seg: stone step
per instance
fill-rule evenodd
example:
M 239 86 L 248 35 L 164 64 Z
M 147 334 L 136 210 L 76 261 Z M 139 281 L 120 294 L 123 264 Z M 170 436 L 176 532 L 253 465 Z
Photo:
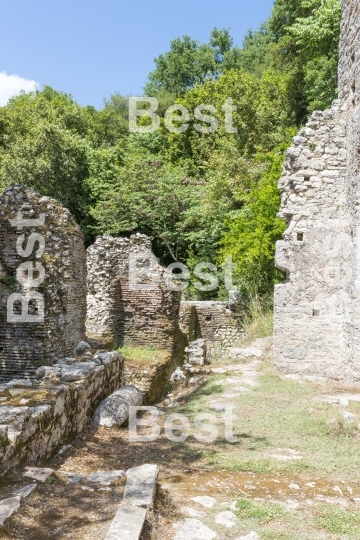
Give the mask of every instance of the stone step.
M 17 496 L 5 499 L 1 501 L 0 502 L 0 526 L 4 525 L 5 520 L 11 517 L 13 513 L 17 511 L 20 507 L 20 502 L 21 498 L 20 495 Z
M 146 515 L 146 509 L 137 507 L 125 506 L 120 506 L 113 520 L 106 536 L 104 540 L 139 540 L 143 527 Z
M 149 464 L 144 464 L 144 465 L 127 470 L 127 479 L 124 494 L 124 500 L 131 504 L 131 505 L 146 508 L 152 508 L 154 503 L 155 498 L 157 481 L 159 470 L 157 465 Z

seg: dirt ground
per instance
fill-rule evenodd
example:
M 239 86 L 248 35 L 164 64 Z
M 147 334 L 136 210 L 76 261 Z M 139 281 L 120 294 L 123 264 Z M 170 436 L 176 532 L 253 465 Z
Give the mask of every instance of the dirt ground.
M 181 528 L 186 521 L 201 523 L 216 535 L 219 540 L 236 539 L 253 531 L 263 540 L 358 540 L 360 536 L 360 461 L 359 444 L 360 398 L 354 390 L 314 382 L 288 380 L 275 372 L 268 360 L 243 362 L 220 358 L 213 366 L 217 372 L 210 374 L 195 374 L 167 400 L 156 405 L 162 413 L 157 419 L 161 428 L 161 436 L 152 442 L 130 442 L 128 429 L 107 429 L 90 425 L 63 455 L 55 455 L 46 465 L 58 472 L 65 471 L 85 475 L 97 471 L 123 470 L 147 463 L 157 463 L 160 469 L 158 493 L 155 509 L 149 513 L 142 540 L 174 540 L 174 525 Z M 85 480 L 75 485 L 69 485 L 55 477 L 37 488 L 22 504 L 20 510 L 0 530 L 0 539 L 47 539 L 102 540 L 121 500 L 124 486 L 122 482 L 103 491 Z M 169 421 L 169 415 L 182 413 L 190 423 L 189 437 L 182 441 L 170 441 L 164 434 L 164 424 Z M 206 427 L 195 427 L 196 416 L 200 414 L 212 414 L 211 420 L 219 435 L 210 442 L 200 442 L 194 435 L 200 431 L 207 433 Z M 1 499 L 12 495 L 15 488 L 30 484 L 20 469 L 13 472 L 2 482 Z M 346 409 L 355 419 L 351 422 L 346 421 L 338 398 L 346 394 L 350 397 Z M 225 430 L 225 409 L 232 406 L 232 442 Z M 207 507 L 193 498 L 205 496 L 213 498 L 213 506 Z M 219 515 L 224 513 L 233 520 L 233 525 L 222 525 Z M 148 434 L 151 428 L 139 427 L 138 434 Z M 180 435 L 181 431 L 174 430 L 173 435 Z

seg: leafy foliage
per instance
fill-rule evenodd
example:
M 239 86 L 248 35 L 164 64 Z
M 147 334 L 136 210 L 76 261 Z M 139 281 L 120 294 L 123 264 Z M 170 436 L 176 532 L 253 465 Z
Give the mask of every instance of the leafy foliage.
M 292 136 L 315 108 L 326 109 L 336 96 L 338 52 L 341 13 L 340 0 L 275 0 L 271 15 L 259 29 L 246 34 L 241 48 L 235 45 L 228 30 L 214 28 L 207 43 L 200 44 L 187 35 L 170 42 L 170 50 L 155 58 L 155 68 L 149 75 L 145 85 L 145 95 L 156 97 L 159 103 L 158 114 L 163 118 L 168 107 L 176 102 L 189 110 L 189 128 L 182 133 L 168 132 L 162 118 L 160 129 L 154 133 L 142 134 L 128 133 L 128 98 L 116 92 L 106 100 L 102 110 L 80 106 L 68 95 L 49 88 L 18 96 L 0 109 L 0 191 L 10 184 L 23 183 L 42 193 L 56 198 L 72 211 L 90 243 L 96 234 L 128 235 L 139 230 L 152 238 L 155 252 L 165 264 L 178 260 L 193 269 L 200 262 L 217 262 L 218 269 L 230 254 L 237 265 L 235 278 L 244 295 L 257 302 L 270 297 L 273 285 L 283 278 L 274 266 L 275 241 L 281 237 L 285 225 L 276 216 L 279 205 L 277 182 L 280 176 L 284 152 Z M 200 133 L 193 127 L 197 122 L 204 127 L 209 125 L 196 119 L 193 110 L 202 103 L 214 107 L 219 129 L 211 133 Z M 225 127 L 224 101 L 230 98 L 237 109 L 233 114 L 233 126 L 238 132 L 228 133 Z M 209 298 L 211 293 L 200 293 L 191 286 L 186 294 L 191 297 Z M 220 280 L 217 297 L 225 297 L 224 283 Z M 149 119 L 141 118 L 140 123 L 146 124 Z
M 233 46 L 233 41 L 228 30 L 214 28 L 208 44 L 201 44 L 187 36 L 173 40 L 170 45 L 170 51 L 154 59 L 156 69 L 149 74 L 148 81 L 144 88 L 146 95 L 157 95 L 162 89 L 178 96 L 183 94 L 189 89 L 210 79 L 214 79 L 225 70 L 235 67 L 239 53 L 239 49 Z

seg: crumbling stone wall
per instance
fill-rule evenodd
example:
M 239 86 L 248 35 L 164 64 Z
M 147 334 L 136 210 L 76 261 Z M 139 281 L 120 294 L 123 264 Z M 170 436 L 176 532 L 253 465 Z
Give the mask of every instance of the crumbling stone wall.
M 359 279 L 360 273 L 359 246 L 359 167 L 360 145 L 359 137 L 360 105 L 359 99 L 360 81 L 360 5 L 354 0 L 345 0 L 343 4 L 343 13 L 339 71 L 339 99 L 334 102 L 331 109 L 323 112 L 316 111 L 307 124 L 293 140 L 293 145 L 287 152 L 282 176 L 279 185 L 282 197 L 279 215 L 286 221 L 287 227 L 282 241 L 277 243 L 276 254 L 276 266 L 286 273 L 286 283 L 276 286 L 275 293 L 274 356 L 276 365 L 283 371 L 343 380 L 352 383 L 360 382 L 360 316 Z
M 128 238 L 115 238 L 111 236 L 98 237 L 95 243 L 87 249 L 88 284 L 87 307 L 87 333 L 90 338 L 97 339 L 109 346 L 117 347 L 124 344 L 134 346 L 153 346 L 175 351 L 179 335 L 178 318 L 181 292 L 169 290 L 166 281 L 166 270 L 161 267 L 152 253 L 150 239 L 144 235 L 136 234 Z M 133 261 L 134 269 L 129 268 L 129 261 Z
M 72 355 L 77 344 L 85 338 L 86 298 L 86 258 L 82 234 L 68 210 L 60 206 L 58 202 L 48 197 L 44 197 L 22 186 L 18 185 L 7 189 L 0 198 L 0 381 L 18 377 L 33 377 L 37 367 L 44 364 L 51 365 L 60 357 Z M 44 302 L 44 315 L 42 323 L 37 321 L 42 312 L 41 299 L 35 299 L 21 306 L 21 302 L 11 302 L 8 310 L 9 297 L 16 292 L 22 297 L 30 292 L 40 295 Z M 35 317 L 24 323 L 17 319 L 26 312 Z M 33 278 L 40 283 L 31 287 L 31 271 L 34 267 Z M 14 322 L 8 322 L 9 313 L 14 316 Z M 44 252 L 40 247 L 42 237 L 44 242 Z M 28 263 L 30 270 L 24 270 L 24 263 Z M 24 277 L 24 282 L 20 283 L 18 277 Z
M 208 301 L 182 301 L 180 309 L 180 328 L 188 338 L 190 342 L 200 338 L 205 338 L 209 355 L 213 354 L 220 350 L 236 344 L 243 334 L 242 319 L 235 309 L 231 309 L 228 302 Z
M 45 366 L 37 369 L 37 381 L 13 380 L 0 386 L 0 476 L 25 461 L 28 465 L 40 465 L 54 454 L 57 449 L 80 433 L 102 400 L 123 385 L 123 370 L 124 358 L 115 351 L 84 355 L 87 361 L 77 361 L 73 358 L 65 359 L 51 367 Z

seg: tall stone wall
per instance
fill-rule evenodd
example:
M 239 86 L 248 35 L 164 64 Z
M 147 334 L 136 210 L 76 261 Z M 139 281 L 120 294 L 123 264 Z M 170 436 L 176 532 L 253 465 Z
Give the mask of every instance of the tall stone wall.
M 117 347 L 121 345 L 142 346 L 153 346 L 170 350 L 175 349 L 179 332 L 178 321 L 181 292 L 169 290 L 165 280 L 166 270 L 161 267 L 152 253 L 150 239 L 144 235 L 137 234 L 127 238 L 115 238 L 111 236 L 98 237 L 94 245 L 90 246 L 87 251 L 88 281 L 87 310 L 87 333 L 90 338 L 98 339 L 108 346 Z M 131 260 L 134 266 L 131 270 Z
M 86 298 L 86 258 L 82 234 L 68 210 L 60 206 L 58 202 L 48 197 L 44 197 L 22 186 L 14 186 L 7 189 L 0 198 L 0 380 L 33 377 L 37 368 L 42 365 L 51 365 L 61 357 L 72 355 L 77 344 L 85 338 Z M 18 293 L 18 299 L 12 295 Z
M 339 99 L 334 102 L 331 109 L 323 112 L 316 111 L 307 124 L 293 140 L 293 145 L 287 152 L 282 176 L 279 185 L 282 197 L 279 215 L 286 221 L 287 227 L 282 241 L 277 243 L 276 254 L 276 266 L 286 273 L 286 282 L 275 288 L 274 356 L 276 365 L 283 371 L 343 380 L 349 383 L 360 382 L 360 310 L 359 280 L 360 274 L 359 247 L 359 196 L 358 192 L 360 145 L 359 137 L 360 43 L 360 7 L 357 2 L 348 0 L 343 2 L 343 13 L 339 71 Z

